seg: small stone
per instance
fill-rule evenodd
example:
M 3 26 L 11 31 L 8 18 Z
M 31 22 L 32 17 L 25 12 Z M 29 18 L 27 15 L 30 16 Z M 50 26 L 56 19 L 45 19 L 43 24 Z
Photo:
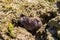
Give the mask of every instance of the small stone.
M 24 16 L 20 18 L 20 22 L 23 26 L 24 25 L 25 28 L 29 30 L 32 30 L 37 29 L 42 26 L 42 24 L 41 20 L 38 19 L 40 18 L 32 18 L 25 16 Z

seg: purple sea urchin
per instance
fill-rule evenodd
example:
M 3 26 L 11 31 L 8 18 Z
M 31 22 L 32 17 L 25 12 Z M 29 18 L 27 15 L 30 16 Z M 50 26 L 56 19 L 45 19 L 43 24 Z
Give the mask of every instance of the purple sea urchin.
M 32 18 L 25 16 L 24 16 L 20 18 L 20 22 L 23 26 L 24 25 L 25 28 L 32 31 L 32 30 L 40 28 L 42 25 L 41 19 L 40 21 L 39 18 Z

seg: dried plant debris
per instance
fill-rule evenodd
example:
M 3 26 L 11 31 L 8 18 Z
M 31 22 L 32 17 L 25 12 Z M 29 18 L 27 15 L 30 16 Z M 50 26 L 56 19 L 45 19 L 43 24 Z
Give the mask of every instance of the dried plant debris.
M 60 13 L 60 2 L 59 0 L 56 4 L 58 8 L 58 12 Z
M 60 40 L 60 0 L 0 0 L 0 39 L 7 40 Z M 33 33 L 30 32 L 31 30 L 32 32 Z
M 50 5 L 52 5 L 57 1 L 55 0 L 46 0 L 47 3 L 48 1 Z
M 59 35 L 58 37 L 59 33 L 58 31 L 60 30 L 60 23 L 59 25 L 60 21 L 60 16 L 58 16 L 54 18 L 49 21 L 48 23 L 49 29 L 48 27 L 49 32 L 53 35 L 54 39 L 56 37 L 58 39 L 60 39 Z
M 55 27 L 59 29 L 60 27 L 60 16 L 58 16 L 54 18 L 49 21 L 48 24 L 50 27 Z

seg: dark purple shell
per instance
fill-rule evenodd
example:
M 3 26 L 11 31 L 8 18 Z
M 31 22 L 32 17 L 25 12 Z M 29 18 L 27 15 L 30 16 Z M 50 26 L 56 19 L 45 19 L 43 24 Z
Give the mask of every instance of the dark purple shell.
M 25 28 L 29 30 L 33 30 L 38 28 L 42 26 L 42 24 L 41 20 L 39 20 L 36 18 L 32 18 L 25 16 L 24 16 L 20 18 L 20 22 L 23 26 L 24 25 Z

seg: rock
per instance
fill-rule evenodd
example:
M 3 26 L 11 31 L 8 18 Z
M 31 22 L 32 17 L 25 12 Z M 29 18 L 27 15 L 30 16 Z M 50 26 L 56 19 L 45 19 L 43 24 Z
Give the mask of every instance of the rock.
M 36 29 L 35 30 L 41 27 L 42 26 L 42 22 L 41 19 L 37 18 L 32 18 L 25 16 L 24 16 L 20 18 L 20 22 L 23 26 L 24 25 L 25 28 L 32 31 L 32 30 Z

